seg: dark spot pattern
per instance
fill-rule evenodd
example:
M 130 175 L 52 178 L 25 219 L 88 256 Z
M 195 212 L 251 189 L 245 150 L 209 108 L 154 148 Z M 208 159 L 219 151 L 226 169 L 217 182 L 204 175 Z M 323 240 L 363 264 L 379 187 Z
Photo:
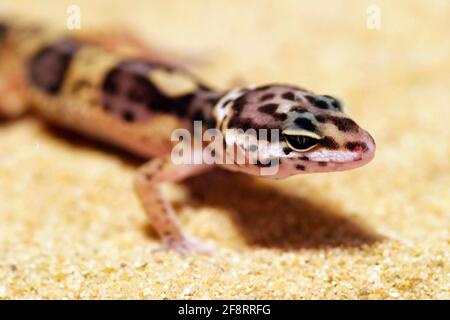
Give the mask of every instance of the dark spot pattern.
M 292 92 L 287 92 L 283 94 L 282 94 L 281 98 L 282 96 L 282 98 L 288 100 L 293 101 L 297 100 L 295 98 L 295 94 Z
M 246 101 L 245 95 L 243 95 L 237 99 L 234 103 L 233 108 L 235 117 L 236 116 L 240 116 L 238 115 L 242 112 L 244 105 L 245 107 Z
M 49 94 L 54 95 L 60 91 L 67 71 L 71 61 L 76 52 L 81 46 L 77 43 L 68 39 L 62 39 L 42 49 L 35 55 L 31 58 L 29 65 L 29 76 L 31 83 Z
M 185 97 L 185 102 L 181 103 L 188 103 L 189 107 L 188 117 L 193 120 L 201 120 L 204 126 L 208 128 L 215 128 L 217 123 L 217 119 L 213 115 L 213 111 L 219 101 L 224 95 L 221 93 L 214 92 L 209 89 L 205 90 L 202 89 L 190 95 L 192 97 L 192 101 L 188 101 L 189 97 Z M 197 99 L 196 96 L 202 97 L 203 95 L 207 95 L 206 99 L 203 98 Z M 226 103 L 232 102 L 231 100 L 227 100 Z
M 238 98 L 234 101 L 233 108 L 232 106 L 233 113 L 228 123 L 228 127 L 233 128 L 241 128 L 245 130 L 251 128 L 251 120 L 249 119 L 242 119 L 241 120 L 240 115 L 246 103 L 246 101 L 245 94 L 244 94 Z M 222 124 L 223 126 L 223 121 Z
M 352 120 L 348 118 L 331 116 L 329 119 L 340 131 L 345 132 L 357 132 L 359 128 L 357 124 Z
M 127 99 L 130 101 L 137 103 L 146 103 L 147 101 L 147 93 L 145 88 L 146 84 L 140 78 L 136 78 L 137 83 L 141 82 L 143 83 L 137 84 L 134 86 L 130 87 L 127 93 Z
M 263 102 L 274 98 L 275 96 L 275 94 L 270 93 L 266 93 L 268 94 L 264 94 L 260 99 L 260 102 Z
M 323 96 L 331 100 L 331 103 L 334 108 L 339 111 L 342 111 L 343 109 L 343 107 L 340 101 L 332 96 L 328 95 L 325 95 Z
M 233 116 L 229 121 L 228 123 L 228 127 L 231 128 L 239 128 L 244 130 L 245 131 L 251 128 L 252 128 L 252 123 L 251 119 L 245 118 L 246 119 L 242 119 L 237 116 Z
M 287 155 L 291 153 L 291 149 L 288 147 L 284 147 L 283 150 L 283 152 Z
M 318 122 L 321 123 L 325 123 L 327 118 L 325 117 L 327 116 L 320 115 L 316 115 L 315 117 Z
M 298 159 L 305 161 L 309 161 L 310 160 L 309 157 L 305 156 L 302 156 Z
M 271 115 L 273 115 L 277 109 L 279 105 L 277 104 L 267 104 L 258 108 L 258 111 Z
M 275 119 L 279 120 L 280 121 L 285 121 L 287 119 L 287 115 L 284 113 L 277 113 L 273 115 Z
M 308 95 L 305 96 L 305 97 L 312 105 L 321 109 L 329 109 L 329 107 L 328 103 L 324 100 L 314 96 Z
M 195 121 L 206 121 L 206 120 L 205 116 L 201 110 L 197 110 L 191 117 L 192 120 Z
M 299 170 L 304 171 L 306 168 L 304 165 L 298 164 L 295 166 L 297 170 Z
M 295 105 L 294 107 L 293 105 L 289 111 L 292 112 L 305 113 L 309 111 L 304 107 L 299 105 Z
M 1 22 L 0 23 L 0 41 L 5 37 L 7 33 L 9 28 L 8 27 L 5 23 Z
M 321 161 L 317 163 L 319 164 L 317 165 L 322 166 L 327 166 L 327 162 Z
M 257 160 L 256 163 L 257 166 L 262 167 L 271 167 L 272 165 L 276 165 L 276 162 L 274 161 L 268 161 L 267 163 L 263 163 L 259 161 L 261 160 Z
M 332 103 L 333 107 L 338 110 L 340 111 L 344 110 L 343 109 L 341 105 L 340 102 L 336 101 L 338 100 L 333 100 Z
M 209 128 L 216 128 L 217 124 L 217 121 L 215 117 L 210 114 L 209 117 L 205 117 L 208 118 L 204 120 L 206 124 L 208 127 Z
M 134 122 L 135 118 L 134 114 L 130 111 L 125 111 L 122 115 L 123 119 L 127 122 Z
M 320 123 L 331 122 L 338 128 L 338 130 L 345 132 L 358 132 L 359 128 L 359 126 L 352 120 L 348 118 L 326 115 L 316 115 L 315 117 L 316 121 Z
M 333 138 L 329 136 L 325 136 L 321 141 L 321 145 L 325 148 L 330 150 L 334 150 L 339 149 L 339 144 Z
M 300 127 L 301 128 L 308 131 L 315 132 L 317 129 L 310 119 L 305 118 L 301 117 L 299 117 L 294 120 L 294 123 Z
M 181 118 L 188 118 L 205 121 L 207 126 L 211 125 L 210 120 L 199 107 L 197 104 L 206 104 L 212 108 L 217 101 L 219 97 L 212 97 L 205 99 L 196 99 L 202 101 L 194 103 L 195 95 L 200 92 L 195 92 L 176 97 L 169 97 L 162 93 L 147 77 L 148 73 L 155 68 L 163 69 L 168 72 L 176 72 L 176 70 L 170 67 L 141 60 L 127 60 L 120 63 L 108 72 L 104 79 L 102 86 L 103 94 L 103 99 L 102 103 L 105 110 L 114 114 L 118 115 L 127 122 L 144 121 L 151 117 L 155 113 L 169 113 Z M 199 87 L 203 86 L 199 83 Z
M 228 128 L 232 128 L 241 129 L 244 131 L 246 131 L 253 128 L 256 132 L 257 138 L 259 140 L 266 140 L 270 142 L 272 141 L 272 129 L 279 129 L 277 124 L 270 124 L 266 123 L 262 124 L 258 123 L 251 118 L 243 117 L 239 114 L 234 113 L 228 123 Z M 276 118 L 276 113 L 273 117 Z M 267 107 L 268 109 L 273 107 Z M 271 110 L 265 110 L 268 112 Z

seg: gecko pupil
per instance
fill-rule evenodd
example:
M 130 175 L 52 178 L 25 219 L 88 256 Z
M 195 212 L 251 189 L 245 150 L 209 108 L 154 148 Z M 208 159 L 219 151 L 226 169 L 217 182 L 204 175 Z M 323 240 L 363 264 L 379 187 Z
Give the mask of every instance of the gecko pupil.
M 287 141 L 290 147 L 296 150 L 306 150 L 318 144 L 319 140 L 308 136 L 300 135 L 285 135 Z

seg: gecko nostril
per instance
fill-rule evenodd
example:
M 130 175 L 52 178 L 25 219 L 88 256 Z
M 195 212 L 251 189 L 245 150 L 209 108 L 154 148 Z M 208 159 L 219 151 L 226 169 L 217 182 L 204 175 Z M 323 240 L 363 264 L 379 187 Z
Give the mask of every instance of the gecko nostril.
M 348 142 L 345 144 L 345 148 L 350 151 L 359 153 L 361 152 L 365 152 L 369 149 L 366 143 L 364 142 Z

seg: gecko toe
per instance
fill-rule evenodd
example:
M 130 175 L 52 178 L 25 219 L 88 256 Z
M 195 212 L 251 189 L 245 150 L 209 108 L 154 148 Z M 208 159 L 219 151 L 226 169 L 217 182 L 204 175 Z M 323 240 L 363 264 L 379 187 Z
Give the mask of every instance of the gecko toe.
M 151 252 L 161 251 L 174 251 L 182 255 L 194 254 L 211 255 L 213 254 L 215 247 L 213 244 L 207 243 L 203 243 L 193 238 L 184 238 L 179 240 L 167 242 L 166 241 L 165 245 L 161 248 L 156 249 Z

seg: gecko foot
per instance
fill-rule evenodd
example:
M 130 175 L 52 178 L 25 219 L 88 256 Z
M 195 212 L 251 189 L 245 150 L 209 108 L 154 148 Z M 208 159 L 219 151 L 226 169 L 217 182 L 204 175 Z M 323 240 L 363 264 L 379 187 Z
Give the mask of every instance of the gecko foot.
M 210 244 L 206 244 L 192 238 L 183 238 L 178 240 L 172 241 L 167 241 L 164 245 L 159 248 L 152 250 L 152 252 L 173 250 L 183 255 L 191 254 L 193 253 L 195 254 L 212 255 L 214 251 L 214 245 Z

